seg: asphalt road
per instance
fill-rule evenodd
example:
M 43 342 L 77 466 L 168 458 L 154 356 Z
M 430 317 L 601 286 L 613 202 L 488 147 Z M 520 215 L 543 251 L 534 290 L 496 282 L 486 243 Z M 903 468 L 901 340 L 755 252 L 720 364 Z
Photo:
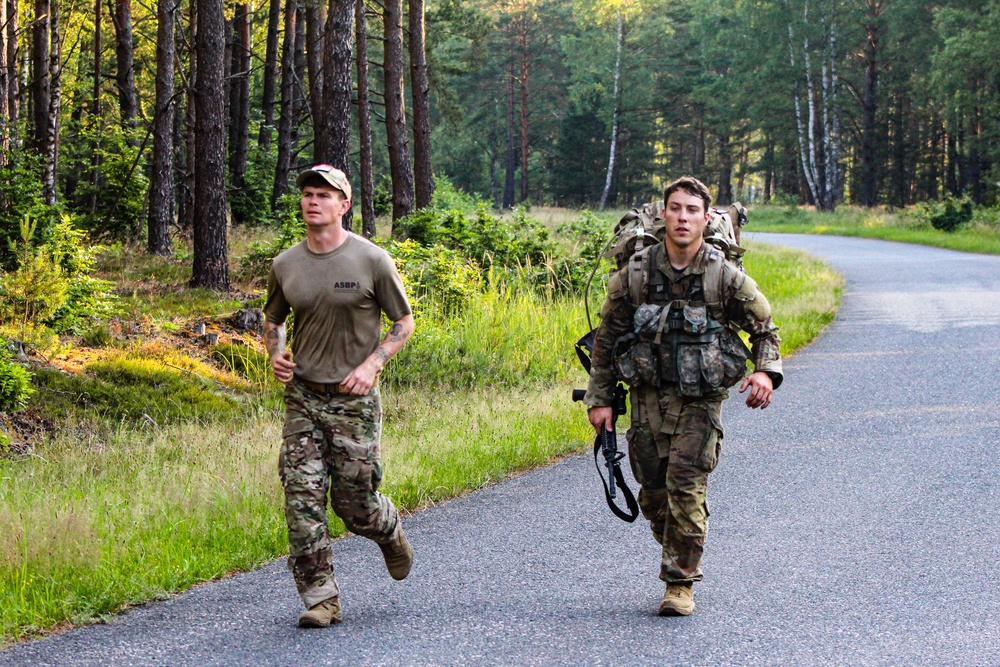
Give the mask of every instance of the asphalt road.
M 284 561 L 129 612 L 106 625 L 88 627 L 0 652 L 0 665 L 909 665 L 1000 666 L 1000 536 L 997 444 L 1000 437 L 1000 259 L 870 240 L 759 234 L 758 239 L 805 248 L 829 261 L 847 277 L 848 288 L 837 321 L 818 341 L 786 362 L 786 380 L 771 409 L 751 412 L 732 399 L 727 406 L 724 453 L 710 488 L 712 522 L 704 564 L 707 579 L 696 588 L 697 613 L 687 618 L 659 618 L 658 548 L 642 521 L 627 526 L 606 511 L 592 461 L 578 456 L 414 515 L 405 524 L 417 554 L 414 570 L 404 583 L 389 579 L 375 545 L 352 536 L 334 546 L 346 622 L 326 630 L 300 630 L 294 625 L 300 606 Z

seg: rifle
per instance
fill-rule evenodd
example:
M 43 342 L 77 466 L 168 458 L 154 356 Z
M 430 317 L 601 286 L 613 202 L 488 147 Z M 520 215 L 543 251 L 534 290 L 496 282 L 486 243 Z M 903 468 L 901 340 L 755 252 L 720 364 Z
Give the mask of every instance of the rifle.
M 639 509 L 634 496 L 624 480 L 620 462 L 625 457 L 625 453 L 619 451 L 617 445 L 616 423 L 618 416 L 626 414 L 627 408 L 627 388 L 619 381 L 614 388 L 612 403 L 612 429 L 606 429 L 603 425 L 595 439 L 593 449 L 595 464 L 602 481 L 608 506 L 615 515 L 627 522 L 633 522 L 639 516 Z M 590 355 L 593 350 L 594 329 L 575 344 L 578 357 L 589 375 L 591 366 Z M 617 488 L 621 488 L 628 510 L 628 514 L 617 506 L 614 501 L 617 496 Z M 572 401 L 583 401 L 586 390 L 574 389 L 572 393 Z M 598 462 L 599 451 L 603 456 L 608 478 L 601 472 L 601 466 Z

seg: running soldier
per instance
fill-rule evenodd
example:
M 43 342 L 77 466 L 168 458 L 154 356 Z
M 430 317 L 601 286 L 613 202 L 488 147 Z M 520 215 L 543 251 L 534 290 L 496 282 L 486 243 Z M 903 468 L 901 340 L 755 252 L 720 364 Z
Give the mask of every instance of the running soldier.
M 351 187 L 345 173 L 328 165 L 317 165 L 299 175 L 296 183 L 301 190 L 301 208 L 306 227 L 306 239 L 275 257 L 268 281 L 264 334 L 273 373 L 286 386 L 284 396 L 286 408 L 278 470 L 285 494 L 285 512 L 289 535 L 289 567 L 306 610 L 298 619 L 299 627 L 325 627 L 342 621 L 338 584 L 334 575 L 327 511 L 327 500 L 349 530 L 378 543 L 391 577 L 401 581 L 410 571 L 413 554 L 394 503 L 377 491 L 384 475 L 379 453 L 382 416 L 377 380 L 379 372 L 410 337 L 414 328 L 412 312 L 393 261 L 386 251 L 342 228 L 342 218 L 351 205 Z M 294 313 L 294 331 L 291 354 L 286 348 L 285 320 Z M 380 343 L 383 312 L 393 324 Z

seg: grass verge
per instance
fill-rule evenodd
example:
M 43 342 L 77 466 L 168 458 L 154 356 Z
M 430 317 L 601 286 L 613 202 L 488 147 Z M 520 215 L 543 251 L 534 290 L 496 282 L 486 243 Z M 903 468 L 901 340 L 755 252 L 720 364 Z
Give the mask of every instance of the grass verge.
M 67 434 L 41 444 L 29 458 L 0 459 L 0 617 L 0 645 L 64 625 L 89 622 L 134 603 L 159 598 L 234 571 L 250 569 L 286 553 L 281 493 L 275 469 L 280 432 L 280 411 L 261 407 L 244 418 L 119 427 L 84 444 Z M 438 366 L 437 374 L 404 376 L 400 367 L 384 390 L 386 417 L 383 451 L 387 474 L 383 489 L 403 508 L 410 511 L 454 496 L 585 447 L 591 433 L 579 406 L 569 402 L 569 389 L 586 381 L 572 356 L 571 343 L 586 329 L 580 300 L 498 291 L 471 304 L 463 315 L 446 323 L 423 322 L 409 352 L 409 366 L 427 370 Z M 832 319 L 839 301 L 840 279 L 828 267 L 800 252 L 752 243 L 746 264 L 770 300 L 780 326 L 786 354 L 809 341 Z M 343 524 L 333 521 L 334 533 L 343 532 Z
M 748 231 L 837 235 L 869 238 L 909 243 L 984 254 L 1000 254 L 1000 224 L 995 210 L 979 209 L 970 223 L 954 232 L 945 232 L 933 228 L 923 209 L 908 209 L 892 212 L 880 209 L 865 209 L 843 205 L 836 212 L 828 213 L 792 206 L 758 206 L 751 210 Z

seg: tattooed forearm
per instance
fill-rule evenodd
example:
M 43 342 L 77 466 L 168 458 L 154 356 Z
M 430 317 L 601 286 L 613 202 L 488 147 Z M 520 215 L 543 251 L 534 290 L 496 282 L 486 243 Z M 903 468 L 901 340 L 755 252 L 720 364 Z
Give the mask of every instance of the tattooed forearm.
M 284 351 L 286 344 L 285 330 L 284 325 L 273 325 L 267 324 L 265 327 L 265 346 L 270 356 L 273 356 Z
M 390 329 L 386 336 L 386 341 L 395 343 L 404 341 L 408 338 L 409 334 L 400 322 L 396 322 L 392 324 Z
M 378 348 L 368 357 L 368 361 L 376 365 L 379 370 L 401 349 L 412 334 L 414 327 L 412 314 L 393 322 Z

